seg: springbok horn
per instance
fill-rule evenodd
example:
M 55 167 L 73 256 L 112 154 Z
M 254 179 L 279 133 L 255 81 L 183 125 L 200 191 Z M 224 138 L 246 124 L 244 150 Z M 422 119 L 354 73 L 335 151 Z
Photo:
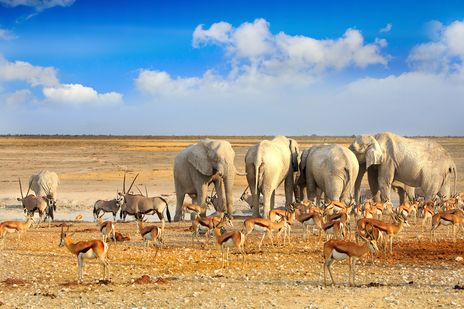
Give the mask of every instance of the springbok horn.
M 133 180 L 127 192 L 131 192 L 130 191 L 132 187 L 135 182 L 135 181 L 137 178 L 139 174 L 137 174 Z
M 123 194 L 126 194 L 125 187 L 126 173 L 127 172 L 124 172 L 123 185 Z
M 147 187 L 145 184 L 146 197 L 148 198 L 148 192 Z
M 20 178 L 18 178 L 19 182 L 20 190 L 21 194 L 21 198 L 24 199 L 22 188 L 22 186 Z

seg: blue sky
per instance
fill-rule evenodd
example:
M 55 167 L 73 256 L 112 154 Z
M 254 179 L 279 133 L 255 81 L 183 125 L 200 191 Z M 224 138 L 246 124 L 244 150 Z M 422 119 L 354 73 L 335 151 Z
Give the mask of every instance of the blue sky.
M 347 135 L 388 130 L 409 135 L 463 135 L 464 125 L 460 116 L 464 111 L 464 3 L 460 1 L 316 1 L 215 1 L 140 1 L 0 0 L 0 134 L 222 134 L 229 135 L 318 134 Z

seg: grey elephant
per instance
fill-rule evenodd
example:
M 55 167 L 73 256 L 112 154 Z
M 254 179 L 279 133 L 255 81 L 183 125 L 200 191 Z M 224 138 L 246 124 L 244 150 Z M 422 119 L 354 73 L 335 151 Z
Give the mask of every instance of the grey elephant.
M 253 198 L 253 210 L 254 216 L 259 216 L 259 205 L 258 203 L 260 194 L 263 194 L 263 217 L 268 218 L 271 207 L 273 210 L 275 203 L 275 190 L 279 187 L 282 182 L 285 182 L 285 189 L 286 205 L 291 204 L 293 200 L 294 188 L 294 181 L 295 173 L 298 172 L 299 156 L 298 144 L 295 140 L 282 136 L 278 136 L 271 140 L 265 140 L 256 145 L 250 147 L 245 157 L 245 164 L 248 184 Z
M 174 177 L 176 196 L 176 212 L 174 220 L 179 221 L 182 217 L 182 207 L 186 193 L 194 197 L 193 202 L 197 204 L 206 206 L 206 202 L 209 184 L 213 182 L 219 199 L 220 210 L 224 212 L 224 206 L 227 205 L 226 213 L 231 216 L 233 209 L 233 187 L 236 171 L 234 164 L 235 153 L 230 143 L 226 141 L 220 140 L 204 139 L 193 145 L 190 145 L 176 156 L 174 164 Z
M 454 175 L 454 194 L 456 190 L 457 172 L 455 163 L 447 151 L 439 144 L 427 139 L 415 139 L 403 137 L 390 132 L 386 132 L 375 135 L 357 135 L 349 148 L 355 153 L 360 165 L 360 169 L 355 187 L 356 200 L 359 200 L 359 190 L 363 175 L 367 170 L 369 184 L 373 197 L 380 191 L 380 197 L 382 201 L 391 201 L 390 193 L 393 181 L 398 181 L 409 187 L 419 187 L 423 190 L 426 200 L 431 200 L 435 195 L 450 196 L 451 186 L 451 175 Z
M 359 166 L 357 158 L 348 148 L 338 145 L 315 145 L 302 151 L 300 166 L 300 174 L 304 177 L 300 183 L 301 188 L 300 192 L 304 192 L 304 186 L 306 189 L 307 198 L 313 201 L 322 192 L 327 200 L 349 202 L 353 195 L 354 187 L 358 174 Z

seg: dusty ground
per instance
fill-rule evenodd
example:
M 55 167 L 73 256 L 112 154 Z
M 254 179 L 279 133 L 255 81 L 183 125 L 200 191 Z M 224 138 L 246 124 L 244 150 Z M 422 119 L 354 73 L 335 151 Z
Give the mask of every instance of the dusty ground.
M 135 222 L 117 224 L 118 231 L 129 234 L 133 240 L 124 243 L 110 244 L 111 282 L 97 282 L 102 275 L 100 265 L 88 260 L 83 285 L 76 284 L 76 258 L 64 248 L 59 248 L 59 227 L 43 227 L 30 229 L 21 242 L 10 236 L 0 251 L 0 307 L 30 308 L 35 307 L 59 308 L 132 307 L 258 307 L 326 308 L 341 307 L 435 307 L 464 306 L 464 291 L 454 287 L 464 285 L 464 250 L 464 233 L 460 233 L 456 243 L 447 240 L 446 229 L 440 227 L 439 242 L 429 243 L 427 234 L 418 234 L 414 226 L 406 229 L 394 243 L 394 256 L 385 258 L 381 254 L 372 262 L 367 258 L 357 266 L 357 288 L 347 287 L 347 262 L 336 263 L 333 270 L 338 286 L 323 288 L 321 243 L 316 236 L 303 243 L 300 225 L 293 227 L 292 245 L 273 247 L 266 241 L 261 252 L 257 250 L 258 234 L 247 240 L 247 254 L 243 270 L 238 254 L 232 254 L 230 269 L 221 269 L 219 248 L 212 241 L 208 244 L 192 244 L 187 222 L 166 224 L 165 246 L 155 259 L 155 249 L 146 249 L 135 232 Z M 90 220 L 92 203 L 98 198 L 112 198 L 122 185 L 123 169 L 141 173 L 140 183 L 147 184 L 151 195 L 165 194 L 174 206 L 171 165 L 175 154 L 188 144 L 193 143 L 194 139 L 165 138 L 161 139 L 135 138 L 11 138 L 0 138 L 0 221 L 6 218 L 21 218 L 21 210 L 14 198 L 20 195 L 16 177 L 27 179 L 30 174 L 42 169 L 54 170 L 60 174 L 62 182 L 59 195 L 58 220 L 67 220 L 80 213 Z M 454 157 L 460 171 L 464 171 L 464 139 L 438 139 Z M 247 147 L 255 143 L 259 138 L 229 138 L 237 152 L 237 167 L 243 171 L 243 160 Z M 92 223 L 74 223 L 75 240 L 98 238 L 96 226 Z M 351 138 L 309 138 L 298 138 L 302 147 L 313 143 L 328 142 L 349 143 Z M 245 177 L 237 177 L 236 199 L 246 185 Z M 237 218 L 233 227 L 240 230 L 242 222 Z M 245 206 L 237 202 L 237 209 L 246 210 Z M 145 284 L 137 282 L 145 274 Z M 458 189 L 464 189 L 461 176 Z

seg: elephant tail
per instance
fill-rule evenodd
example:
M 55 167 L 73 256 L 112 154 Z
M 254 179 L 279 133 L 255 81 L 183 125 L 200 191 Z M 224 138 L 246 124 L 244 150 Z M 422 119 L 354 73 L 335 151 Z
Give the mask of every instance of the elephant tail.
M 257 154 L 254 164 L 255 168 L 255 176 L 254 191 L 258 196 L 259 197 L 258 187 L 260 183 L 263 179 L 263 174 L 264 170 L 263 167 L 264 163 L 262 160 L 261 153 L 260 155 L 259 148 Z
M 453 195 L 456 195 L 457 191 L 456 189 L 457 181 L 457 171 L 456 166 L 454 163 L 451 168 L 450 168 L 454 174 L 454 184 Z

